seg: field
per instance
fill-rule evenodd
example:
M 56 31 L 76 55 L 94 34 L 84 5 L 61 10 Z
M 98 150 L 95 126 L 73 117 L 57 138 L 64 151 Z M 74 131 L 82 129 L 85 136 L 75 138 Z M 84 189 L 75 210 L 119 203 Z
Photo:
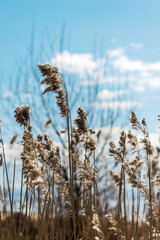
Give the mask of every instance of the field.
M 159 161 L 160 149 L 152 145 L 145 119 L 138 120 L 135 113 L 131 110 L 131 115 L 129 120 L 133 130 L 131 131 L 122 131 L 118 137 L 116 136 L 115 142 L 107 143 L 106 148 L 112 163 L 112 170 L 107 167 L 107 159 L 102 163 L 102 159 L 97 159 L 97 151 L 96 146 L 101 132 L 88 127 L 87 122 L 87 113 L 79 106 L 77 110 L 77 118 L 72 121 L 71 111 L 69 107 L 67 87 L 63 78 L 59 73 L 58 68 L 47 64 L 39 64 L 38 66 L 43 78 L 42 82 L 46 87 L 43 94 L 53 93 L 53 98 L 56 94 L 56 102 L 60 110 L 60 117 L 65 119 L 67 127 L 64 131 L 62 128 L 61 134 L 65 134 L 65 142 L 68 148 L 63 150 L 63 146 L 57 146 L 47 133 L 43 135 L 39 134 L 35 137 L 32 130 L 30 112 L 32 109 L 27 105 L 18 106 L 14 111 L 15 119 L 22 129 L 22 142 L 23 150 L 20 157 L 22 165 L 21 172 L 21 179 L 19 179 L 19 185 L 18 208 L 14 208 L 14 185 L 16 173 L 16 163 L 12 170 L 14 178 L 10 179 L 2 133 L 0 136 L 0 144 L 2 152 L 0 160 L 1 167 L 3 170 L 3 183 L 0 187 L 0 201 L 1 205 L 0 220 L 0 239 L 27 239 L 39 239 L 43 240 L 60 239 L 64 240 L 75 239 L 89 240 L 96 239 L 116 240 L 121 239 L 129 240 L 150 239 L 160 239 L 160 221 L 159 204 L 160 190 L 159 185 L 160 179 L 158 161 Z M 63 151 L 65 155 L 66 164 L 63 163 L 61 157 Z M 12 146 L 16 140 L 16 137 L 11 140 Z

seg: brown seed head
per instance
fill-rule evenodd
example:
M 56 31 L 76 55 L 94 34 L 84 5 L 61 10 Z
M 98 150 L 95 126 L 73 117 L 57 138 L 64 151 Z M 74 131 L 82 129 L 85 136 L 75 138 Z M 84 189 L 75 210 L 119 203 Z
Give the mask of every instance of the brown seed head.
M 52 122 L 52 120 L 50 119 L 48 120 L 47 120 L 44 127 L 47 128 Z
M 60 107 L 62 117 L 67 116 L 68 111 L 68 107 L 66 101 L 66 96 L 64 91 L 61 87 L 57 92 L 58 95 L 56 97 L 57 101 L 56 101 L 58 106 Z
M 86 122 L 87 118 L 87 114 L 82 108 L 78 107 L 77 113 L 77 117 L 79 117 L 73 121 L 77 126 L 77 129 L 76 129 L 80 136 L 81 135 L 87 133 L 87 126 Z
M 15 116 L 16 120 L 20 125 L 21 127 L 22 125 L 28 128 L 30 126 L 29 121 L 30 123 L 30 109 L 29 105 L 22 105 L 21 109 L 19 106 L 16 107 L 14 111 L 15 113 L 14 118 Z
M 53 67 L 49 64 L 38 64 L 38 66 L 43 76 L 51 76 L 51 75 L 56 73 L 57 75 L 58 73 L 58 68 L 57 67 Z
M 137 119 L 136 115 L 132 110 L 131 112 L 131 116 L 129 120 L 131 124 L 134 129 L 139 129 L 140 128 L 138 119 Z
M 16 142 L 17 136 L 18 135 L 14 135 L 10 141 L 11 146 L 13 143 L 14 145 L 15 140 Z

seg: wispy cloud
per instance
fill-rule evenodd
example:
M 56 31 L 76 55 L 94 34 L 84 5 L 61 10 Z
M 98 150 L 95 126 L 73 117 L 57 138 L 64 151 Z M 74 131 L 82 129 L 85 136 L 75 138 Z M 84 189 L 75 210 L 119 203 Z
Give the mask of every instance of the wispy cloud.
M 8 92 L 4 92 L 2 96 L 4 97 L 2 98 L 7 98 L 13 96 L 13 92 L 11 91 L 6 91 Z
M 119 96 L 121 96 L 128 93 L 128 92 L 129 91 L 125 90 L 111 91 L 107 89 L 103 89 L 105 90 L 100 91 L 97 96 L 99 99 L 104 100 L 110 100 L 114 99 Z
M 130 47 L 131 47 L 135 49 L 141 49 L 143 46 L 143 44 L 139 43 L 132 42 L 130 43 Z
M 117 108 L 122 109 L 133 108 L 138 106 L 140 105 L 136 102 L 126 101 L 119 101 L 111 102 L 107 101 L 109 102 L 99 102 L 91 103 L 90 105 L 95 108 L 102 109 L 119 109 Z
M 138 92 L 144 92 L 145 91 L 145 87 L 142 85 L 136 85 L 138 86 L 134 86 L 134 90 Z
M 32 96 L 32 95 L 28 93 L 24 93 L 23 96 L 26 98 L 31 98 Z
M 100 76 L 102 77 L 98 77 L 98 75 L 96 78 L 94 77 L 87 80 L 86 78 L 86 80 L 82 80 L 81 83 L 82 85 L 86 85 L 90 86 L 88 85 L 92 86 L 90 85 L 100 84 L 98 85 L 103 84 L 109 83 L 116 84 L 118 81 L 119 85 L 121 83 L 125 84 L 123 83 L 126 83 L 126 81 L 132 81 L 130 80 L 134 77 L 128 76 L 130 77 L 123 75 L 114 76 L 106 75 L 108 76 L 102 75 Z
M 107 52 L 110 58 L 113 58 L 118 57 L 123 55 L 125 51 L 125 49 L 121 47 L 115 49 L 109 50 Z
M 111 43 L 116 43 L 117 41 L 118 40 L 114 37 L 113 36 L 110 40 Z

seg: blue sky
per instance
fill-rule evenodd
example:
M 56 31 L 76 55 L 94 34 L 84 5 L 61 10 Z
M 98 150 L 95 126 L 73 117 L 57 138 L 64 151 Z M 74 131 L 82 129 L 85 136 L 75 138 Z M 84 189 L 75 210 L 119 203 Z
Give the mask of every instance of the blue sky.
M 77 74 L 87 86 L 87 81 L 84 77 L 85 66 L 87 66 L 90 83 L 92 87 L 99 81 L 101 85 L 97 97 L 98 101 L 90 103 L 92 107 L 106 109 L 110 105 L 110 101 L 117 96 L 123 96 L 123 107 L 128 109 L 136 106 L 139 118 L 146 117 L 151 132 L 155 132 L 157 127 L 155 118 L 160 112 L 159 106 L 160 74 L 160 16 L 159 12 L 160 8 L 160 0 L 137 0 L 131 1 L 125 0 L 113 1 L 103 0 L 99 1 L 93 0 L 69 1 L 48 1 L 35 0 L 21 1 L 8 1 L 0 0 L 0 7 L 0 86 L 4 85 L 4 79 L 7 86 L 7 79 L 9 79 L 12 71 L 14 72 L 16 67 L 16 63 L 25 57 L 27 50 L 30 46 L 32 33 L 34 32 L 35 42 L 35 50 L 37 55 L 43 41 L 45 46 L 48 51 L 47 39 L 55 41 L 54 51 L 50 55 L 49 61 L 60 66 L 63 71 L 67 74 Z M 126 79 L 129 83 L 129 90 L 133 95 L 133 107 L 130 101 L 125 99 L 126 91 L 122 85 L 120 91 L 116 91 L 108 84 L 109 80 L 113 84 L 116 77 L 122 83 Z M 60 50 L 60 38 L 64 28 L 64 37 L 63 48 Z M 107 66 L 107 79 L 100 66 Z M 2 97 L 5 98 L 10 90 L 6 87 Z M 115 100 L 115 107 L 116 108 L 117 101 Z
M 136 55 L 141 56 L 147 61 L 158 60 L 159 54 L 160 37 L 159 26 L 160 16 L 159 14 L 160 2 L 157 0 L 152 1 L 146 0 L 123 1 L 125 0 L 115 1 L 102 0 L 100 1 L 91 0 L 83 1 L 52 1 L 46 0 L 45 2 L 40 0 L 28 1 L 5 1 L 1 0 L 0 15 L 1 45 L 0 43 L 1 60 L 1 64 L 3 67 L 9 63 L 14 63 L 16 57 L 23 53 L 24 45 L 29 44 L 33 25 L 35 26 L 36 41 L 41 41 L 48 30 L 51 37 L 55 38 L 60 35 L 63 23 L 65 22 L 66 26 L 66 35 L 70 35 L 70 50 L 73 52 L 92 52 L 93 50 L 94 41 L 96 41 L 98 48 L 102 43 L 107 49 L 115 46 L 127 46 L 132 42 L 140 43 L 144 44 L 144 49 L 141 49 L 141 53 L 133 54 L 135 59 Z

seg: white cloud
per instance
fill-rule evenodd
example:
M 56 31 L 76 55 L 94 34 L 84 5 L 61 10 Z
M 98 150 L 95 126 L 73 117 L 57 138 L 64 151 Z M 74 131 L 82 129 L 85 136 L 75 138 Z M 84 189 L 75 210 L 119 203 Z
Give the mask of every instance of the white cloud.
M 149 133 L 149 139 L 151 143 L 151 144 L 154 148 L 159 146 L 160 136 L 158 132 L 151 132 L 153 133 Z M 142 138 L 144 138 L 143 134 L 139 132 L 138 131 L 136 135 L 139 142 L 140 142 Z M 142 142 L 140 145 L 143 146 Z
M 134 90 L 138 92 L 144 92 L 145 88 L 145 87 L 141 85 L 136 85 L 138 86 L 134 86 Z
M 3 97 L 6 98 L 12 96 L 13 96 L 13 92 L 11 91 L 6 91 L 8 92 L 4 92 Z
M 159 145 L 160 137 L 159 133 L 150 133 L 149 136 L 151 143 L 154 147 L 160 146 Z
M 45 90 L 46 86 L 44 85 L 40 85 L 40 91 L 43 92 Z
M 131 71 L 132 72 L 137 71 L 141 71 L 145 70 L 144 67 L 143 62 L 140 60 L 133 61 L 128 59 L 128 57 L 124 55 L 122 55 L 115 59 L 114 60 L 112 63 L 113 64 L 113 68 L 117 69 L 121 72 Z
M 100 91 L 97 96 L 98 96 L 99 99 L 106 100 L 110 100 L 122 95 L 126 94 L 129 92 L 126 90 L 112 91 L 111 91 L 107 89 L 103 89 L 105 90 Z
M 136 107 L 141 105 L 136 102 L 124 101 L 116 101 L 114 102 L 97 102 L 90 104 L 92 107 L 100 109 L 117 109 L 115 108 L 124 109 Z
M 93 73 L 104 66 L 105 60 L 103 58 L 95 60 L 93 59 L 93 55 L 88 53 L 84 53 L 80 54 L 78 53 L 73 54 L 68 51 L 64 51 L 61 53 L 56 53 L 55 58 L 54 56 L 51 60 L 51 63 L 55 65 L 55 64 L 59 67 L 61 71 L 63 71 L 67 73 L 71 73 L 83 75 L 87 74 L 88 75 L 93 75 Z
M 130 85 L 135 91 L 139 92 L 143 92 L 146 87 L 157 89 L 156 88 L 160 89 L 160 76 L 159 78 L 160 70 L 160 61 L 150 62 L 146 62 L 140 59 L 134 60 L 128 57 L 126 53 L 124 48 L 117 48 L 108 51 L 108 55 L 110 59 L 110 68 L 114 71 L 118 71 L 120 78 L 127 76 L 126 79 L 132 85 Z M 132 46 L 137 46 L 136 45 L 132 43 Z M 121 80 L 119 80 L 119 83 L 121 83 Z M 140 45 L 136 47 L 138 48 Z
M 96 78 L 94 78 L 86 80 L 81 81 L 81 85 L 87 86 L 91 85 L 89 86 L 99 84 L 110 83 L 114 83 L 115 82 L 115 78 L 111 76 L 107 76 L 107 77 L 102 76 L 100 79 L 100 77 Z
M 148 81 L 149 85 L 153 88 L 160 88 L 160 77 L 154 77 L 149 80 L 151 81 Z
M 13 162 L 13 159 L 18 159 L 16 160 L 20 159 L 20 155 L 23 150 L 23 148 L 21 144 L 14 144 L 13 146 L 9 144 L 5 143 L 4 145 L 5 153 L 7 161 L 8 162 Z
M 153 77 L 153 73 L 151 72 L 146 71 L 142 71 L 139 73 L 141 77 L 147 77 L 145 78 L 149 77 L 151 77 L 149 78 Z
M 118 40 L 114 37 L 113 36 L 110 40 L 111 43 L 116 43 L 117 41 Z
M 120 47 L 115 49 L 109 50 L 107 52 L 110 58 L 113 58 L 118 57 L 124 54 L 125 50 L 124 48 Z
M 132 42 L 130 43 L 130 47 L 131 47 L 135 49 L 139 49 L 143 47 L 143 44 L 139 43 Z
M 154 77 L 135 77 L 134 83 L 133 81 L 132 83 L 132 87 L 136 90 L 142 89 L 140 90 L 143 91 L 141 90 L 146 88 L 146 87 L 150 89 L 159 89 L 160 87 L 160 77 L 156 76 L 152 76 Z
M 51 59 L 51 63 L 58 66 L 60 70 L 66 72 L 66 73 L 77 74 L 80 76 L 81 82 L 80 84 L 86 86 L 91 86 L 97 84 L 104 84 L 108 83 L 113 85 L 118 83 L 119 84 L 123 84 L 127 82 L 132 86 L 132 89 L 138 92 L 144 92 L 146 87 L 155 88 L 160 88 L 160 77 L 158 76 L 160 73 L 160 61 L 154 62 L 146 62 L 140 59 L 132 60 L 127 54 L 123 47 L 118 47 L 120 48 L 111 49 L 107 51 L 108 56 L 109 60 L 106 68 L 106 62 L 105 58 L 94 59 L 93 55 L 88 53 L 70 53 L 69 51 L 65 51 L 61 53 L 56 53 L 54 57 Z M 129 45 L 135 48 L 139 48 L 142 47 L 142 44 L 133 42 Z M 108 93 L 108 96 L 104 97 L 105 100 L 114 98 L 114 94 Z M 103 98 L 99 94 L 100 98 Z
M 117 82 L 119 83 L 123 83 L 123 84 L 128 81 L 132 81 L 136 78 L 131 77 L 133 76 L 128 76 L 130 77 L 123 75 L 125 76 L 120 75 L 122 76 L 106 76 L 98 77 L 94 79 L 94 76 L 92 79 L 86 80 L 81 81 L 81 85 L 87 85 L 89 86 L 97 84 L 103 84 L 108 83 L 117 84 Z
M 123 73 L 126 72 L 142 72 L 146 74 L 149 72 L 160 72 L 160 61 L 155 62 L 145 63 L 144 61 L 140 60 L 130 60 L 126 54 L 123 48 L 116 48 L 118 49 L 109 50 L 108 53 L 109 57 L 110 57 L 112 62 L 111 63 L 114 69 L 116 69 Z
M 27 93 L 23 93 L 22 96 L 26 98 L 31 98 L 33 96 L 31 94 Z

